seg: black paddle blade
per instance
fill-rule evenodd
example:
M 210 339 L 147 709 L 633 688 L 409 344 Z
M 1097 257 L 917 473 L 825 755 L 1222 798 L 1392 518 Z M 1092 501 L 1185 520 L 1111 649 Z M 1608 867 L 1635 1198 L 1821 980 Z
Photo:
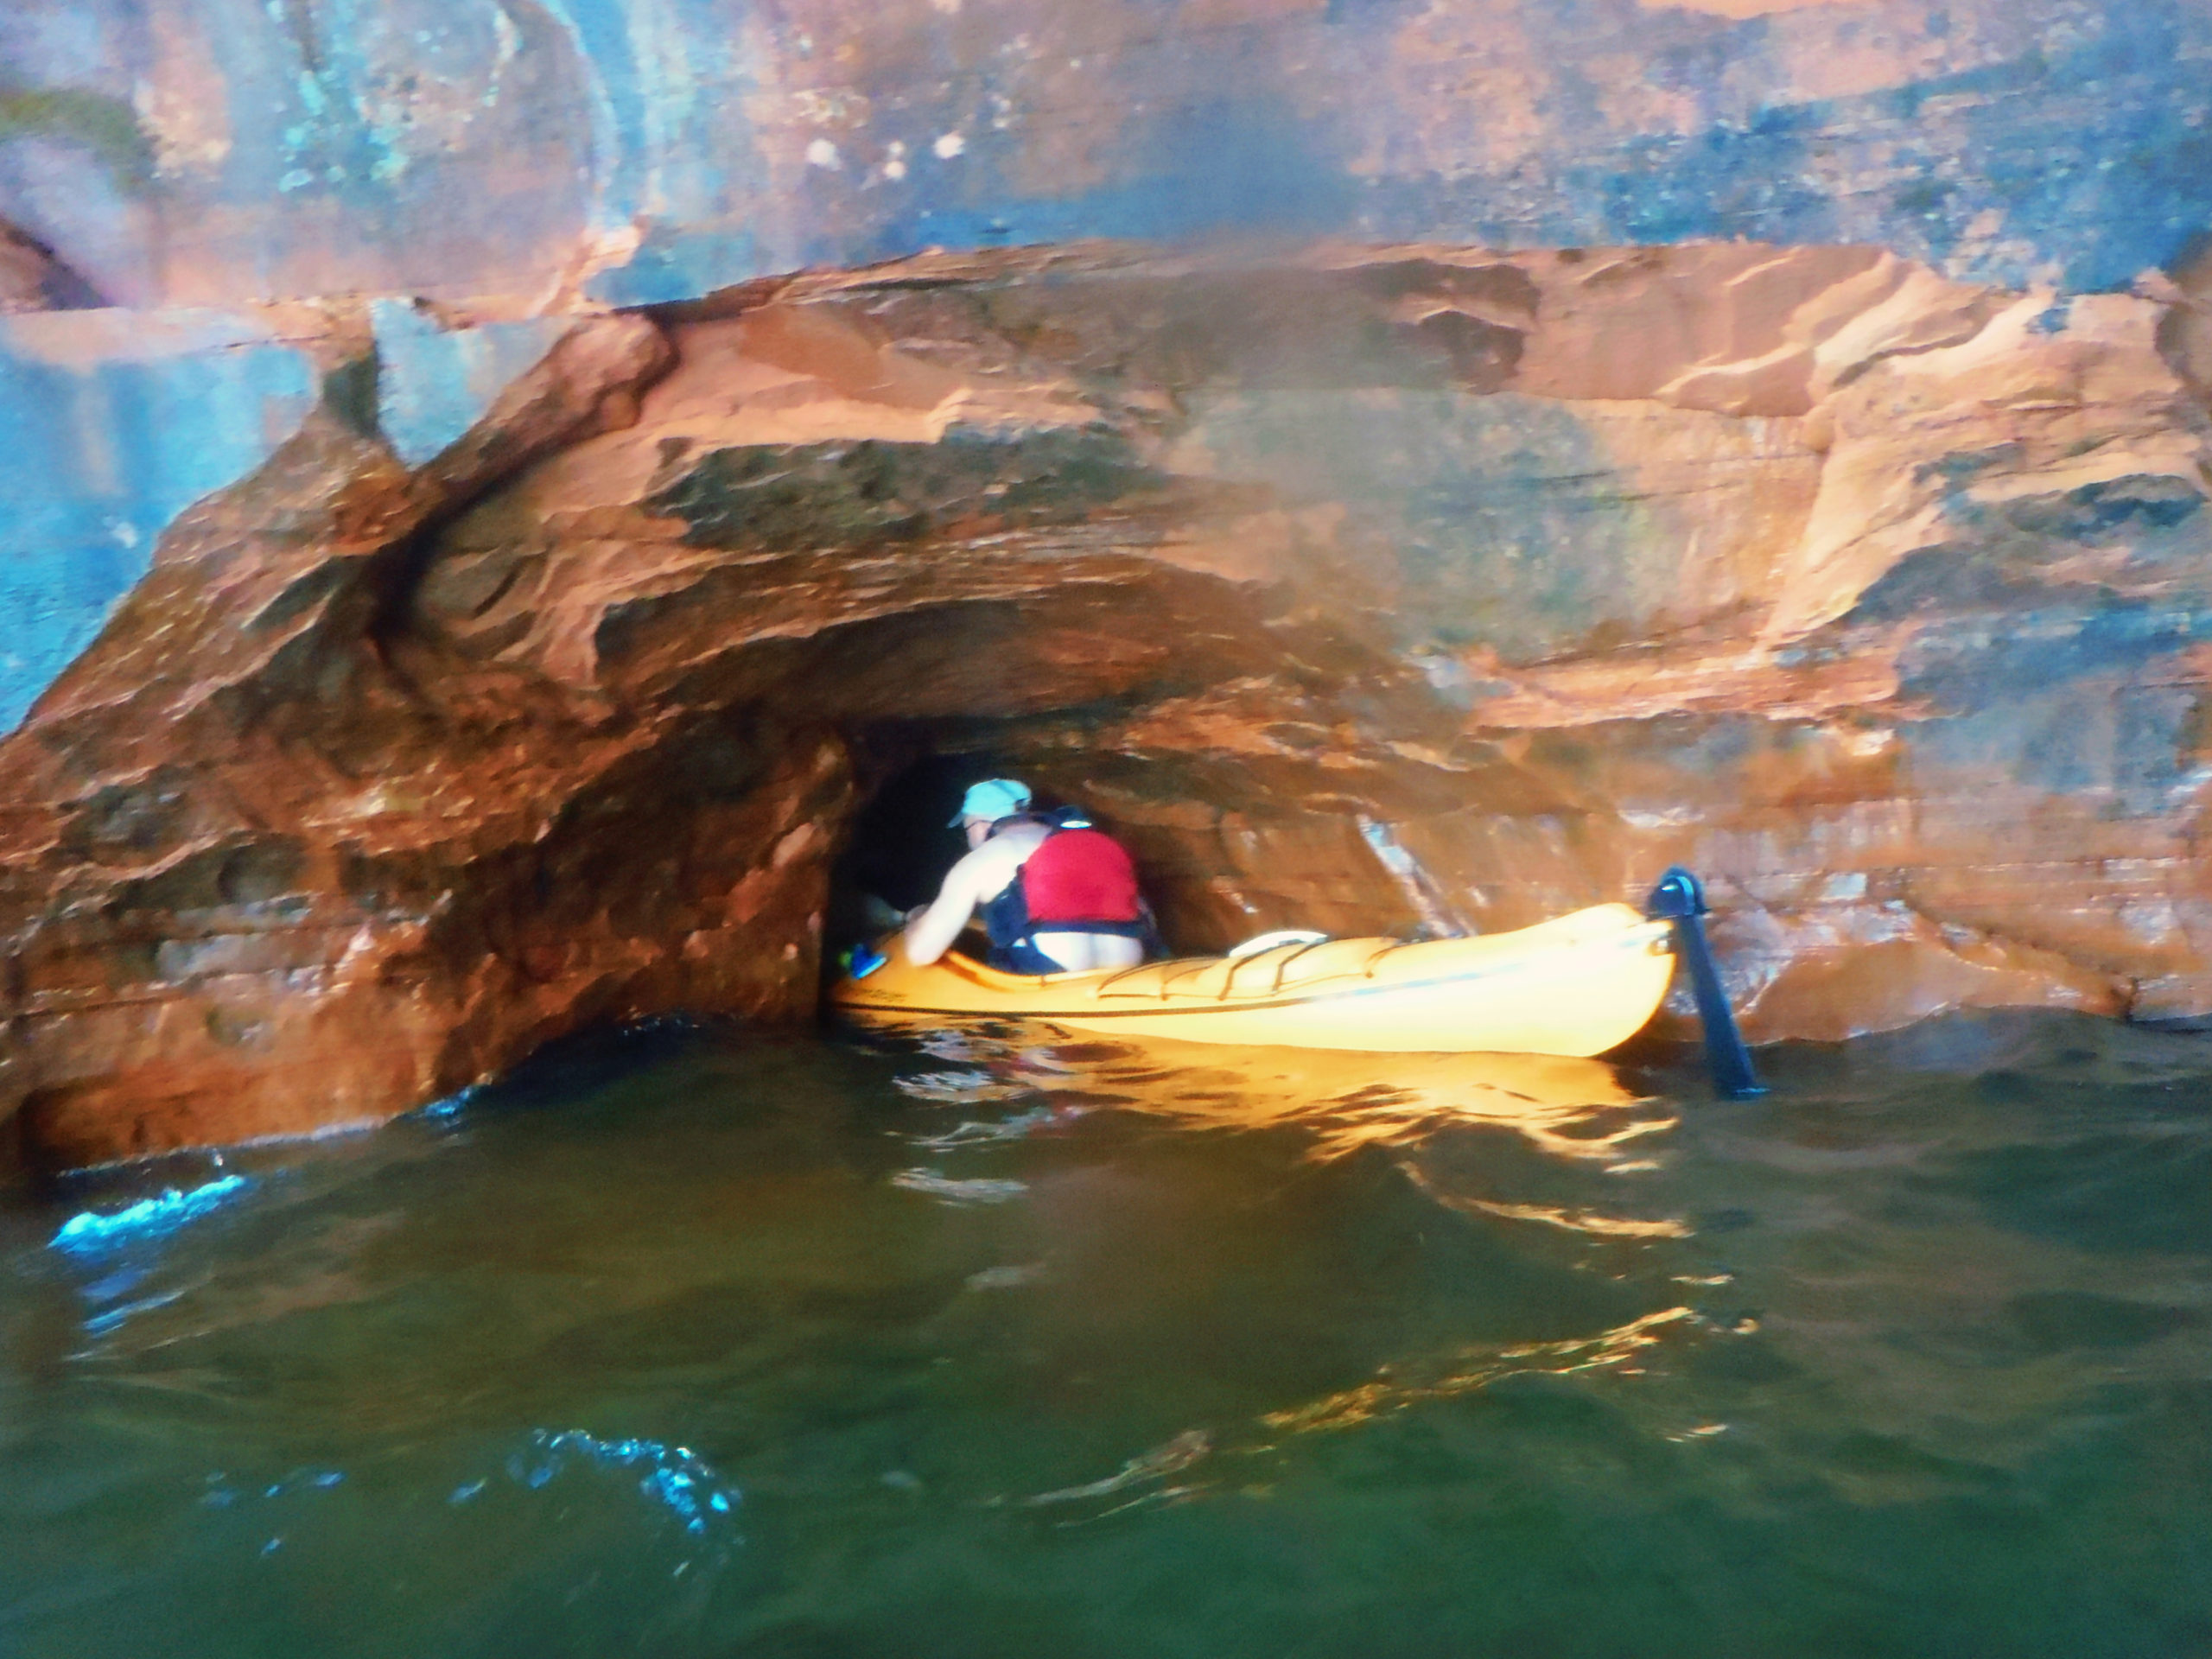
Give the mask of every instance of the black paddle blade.
M 1716 1091 L 1732 1101 L 1754 1098 L 1765 1094 L 1734 1020 L 1701 919 L 1708 910 L 1701 885 L 1690 871 L 1675 866 L 1664 874 L 1647 900 L 1646 915 L 1672 923 L 1676 954 L 1688 969 L 1702 1029 L 1709 1073 Z

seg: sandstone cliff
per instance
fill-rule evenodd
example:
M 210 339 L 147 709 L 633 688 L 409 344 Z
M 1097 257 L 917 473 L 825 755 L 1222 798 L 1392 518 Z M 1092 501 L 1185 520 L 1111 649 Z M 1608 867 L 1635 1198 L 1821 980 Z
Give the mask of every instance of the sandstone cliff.
M 661 315 L 582 321 L 458 442 L 411 472 L 376 432 L 372 359 L 332 374 L 321 407 L 258 474 L 184 516 L 122 611 L 10 740 L 0 899 L 14 935 L 6 1084 L 42 1155 L 74 1160 L 385 1115 L 488 1075 L 576 1024 L 688 1007 L 792 1016 L 812 997 L 829 865 L 866 787 L 917 753 L 968 753 L 1094 803 L 1131 836 L 1179 942 L 1201 948 L 1272 925 L 1500 927 L 1634 888 L 1674 861 L 1711 872 L 1752 1033 L 1836 1037 L 1963 1004 L 2036 1003 L 2180 1017 L 2212 1008 L 2195 832 L 2204 769 L 2206 414 L 2174 349 L 2186 298 L 2026 295 L 1948 282 L 1878 250 L 1724 246 L 1502 257 L 1444 248 L 1335 249 L 1260 264 L 1119 251 L 926 257 L 878 270 L 755 286 Z
M 60 8 L 0 19 L 12 60 L 54 86 L 1 92 L 0 488 L 13 539 L 1 579 L 0 903 L 0 1102 L 37 1158 L 65 1164 L 378 1118 L 473 1083 L 578 1025 L 687 1008 L 791 1020 L 813 1005 L 831 867 L 870 793 L 919 757 L 957 755 L 1090 802 L 1130 839 L 1177 943 L 1197 950 L 1285 924 L 1356 931 L 1509 927 L 1692 865 L 1713 880 L 1732 984 L 1754 1038 L 1838 1038 L 1965 1005 L 2048 1005 L 2165 1020 L 2212 1016 L 2212 917 L 2198 852 L 2212 661 L 2212 283 L 2208 22 L 2189 5 L 1653 4 L 1135 8 L 699 6 Z

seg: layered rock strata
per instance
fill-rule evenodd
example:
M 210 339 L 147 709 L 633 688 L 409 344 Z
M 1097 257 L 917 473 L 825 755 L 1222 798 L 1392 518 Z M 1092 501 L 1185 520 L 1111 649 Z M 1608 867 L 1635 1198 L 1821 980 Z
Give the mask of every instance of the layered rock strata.
M 1875 243 L 1973 281 L 2120 288 L 2212 226 L 2212 16 L 2198 0 L 1087 0 L 1078 6 L 1014 0 L 580 0 L 527 6 L 402 0 L 13 0 L 0 17 L 0 207 L 120 305 L 218 307 L 353 294 L 583 296 L 615 305 L 675 301 L 798 266 L 844 267 L 943 246 L 1039 245 L 1090 236 L 1414 238 L 1520 248 L 1739 239 L 1797 245 Z
M 1734 984 L 1755 1037 L 1839 1037 L 1962 1005 L 2046 1005 L 2180 1019 L 2212 1012 L 2212 918 L 2196 855 L 2212 615 L 2203 308 L 2186 267 L 2127 294 L 2068 297 L 1960 283 L 1874 248 L 1722 245 L 1503 255 L 1447 246 L 1321 248 L 1293 259 L 1178 258 L 1118 246 L 919 258 L 875 270 L 759 283 L 655 314 L 584 318 L 456 441 L 410 471 L 365 340 L 400 351 L 393 324 L 332 333 L 321 405 L 259 473 L 185 515 L 114 620 L 0 750 L 0 925 L 9 943 L 0 1091 L 36 1157 L 73 1162 L 379 1117 L 485 1077 L 575 1026 L 682 1008 L 795 1018 L 812 1004 L 829 868 L 861 798 L 904 757 L 954 752 L 1092 804 L 1129 837 L 1178 944 L 1201 950 L 1277 925 L 1363 931 L 1503 927 L 1640 887 L 1675 861 L 1713 879 Z

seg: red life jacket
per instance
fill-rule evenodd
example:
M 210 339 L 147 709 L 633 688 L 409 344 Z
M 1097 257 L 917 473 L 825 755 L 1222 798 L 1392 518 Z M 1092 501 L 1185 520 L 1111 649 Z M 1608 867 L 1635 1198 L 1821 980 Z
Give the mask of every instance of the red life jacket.
M 1111 837 L 1092 827 L 1056 830 L 1022 865 L 1018 874 L 1031 927 L 1047 931 L 1057 923 L 1135 922 L 1141 918 L 1142 907 L 1135 872 L 1128 854 Z
M 1132 938 L 1157 949 L 1157 932 L 1140 893 L 1134 868 L 1126 852 L 1111 837 L 1092 827 L 1071 808 L 1057 815 L 1034 815 L 1052 830 L 1002 892 L 982 906 L 982 918 L 992 944 L 991 964 L 1015 973 L 1061 972 L 1059 965 L 1037 950 L 1032 936 L 1037 931 L 1084 932 Z M 1061 817 L 1074 822 L 1054 823 Z

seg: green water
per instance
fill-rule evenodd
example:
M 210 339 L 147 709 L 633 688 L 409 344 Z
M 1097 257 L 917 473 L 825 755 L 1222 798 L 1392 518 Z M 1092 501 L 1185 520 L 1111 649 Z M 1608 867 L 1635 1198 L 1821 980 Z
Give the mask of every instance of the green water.
M 1172 1071 L 988 1042 L 910 1047 L 663 1033 L 550 1065 L 527 1083 L 369 1134 L 0 1197 L 0 1655 L 308 1656 L 2205 1655 L 2212 1645 L 2212 1040 L 2009 1018 L 1770 1058 L 1775 1098 L 1718 1105 L 1685 1073 L 1629 1074 L 1635 1099 L 1522 1122 L 1405 1107 L 1382 1059 L 1366 1091 L 1268 1125 L 1230 1088 L 1179 1112 Z M 182 1196 L 130 1227 L 70 1219 L 112 1216 L 172 1186 Z

